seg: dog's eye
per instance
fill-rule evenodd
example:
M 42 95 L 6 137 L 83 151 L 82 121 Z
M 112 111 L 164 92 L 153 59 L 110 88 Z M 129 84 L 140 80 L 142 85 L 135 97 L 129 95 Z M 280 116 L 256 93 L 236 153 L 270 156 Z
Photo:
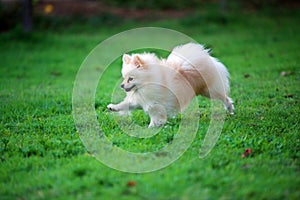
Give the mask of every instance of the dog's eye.
M 129 77 L 127 82 L 129 83 L 129 82 L 133 81 L 133 78 L 131 77 Z

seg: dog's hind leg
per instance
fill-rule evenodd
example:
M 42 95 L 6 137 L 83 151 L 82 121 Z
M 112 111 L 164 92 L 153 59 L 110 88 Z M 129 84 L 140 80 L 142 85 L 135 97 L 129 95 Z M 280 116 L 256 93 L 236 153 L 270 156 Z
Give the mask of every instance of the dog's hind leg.
M 225 99 L 222 100 L 224 104 L 225 109 L 227 109 L 229 113 L 233 115 L 234 113 L 234 107 L 232 99 L 230 97 L 226 96 Z
M 222 92 L 223 93 L 219 92 L 214 91 L 216 90 L 213 90 L 209 91 L 205 91 L 207 92 L 202 95 L 205 96 L 211 99 L 218 99 L 222 101 L 224 105 L 224 107 L 229 113 L 233 115 L 234 113 L 234 107 L 232 99 Z
M 218 99 L 222 101 L 224 105 L 224 107 L 232 116 L 234 113 L 234 107 L 232 99 L 226 95 L 218 95 L 214 98 L 212 99 Z

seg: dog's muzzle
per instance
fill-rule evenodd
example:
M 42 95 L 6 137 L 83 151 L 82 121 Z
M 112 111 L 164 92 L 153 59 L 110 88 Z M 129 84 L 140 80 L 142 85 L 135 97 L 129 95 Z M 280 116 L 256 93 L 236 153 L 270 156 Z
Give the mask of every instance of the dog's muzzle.
M 136 85 L 133 85 L 129 88 L 125 88 L 125 85 L 123 84 L 121 84 L 121 88 L 125 90 L 127 92 L 131 91 Z

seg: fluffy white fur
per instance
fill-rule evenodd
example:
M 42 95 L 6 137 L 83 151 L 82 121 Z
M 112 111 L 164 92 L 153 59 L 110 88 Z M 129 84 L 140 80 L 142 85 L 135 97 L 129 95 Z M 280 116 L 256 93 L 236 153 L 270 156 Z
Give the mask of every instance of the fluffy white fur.
M 231 99 L 228 95 L 229 91 L 229 74 L 225 66 L 215 58 L 211 57 L 201 44 L 189 43 L 181 46 L 175 47 L 167 59 L 159 59 L 155 54 L 149 53 L 128 55 L 124 53 L 123 58 L 122 75 L 124 79 L 121 86 L 127 93 L 126 98 L 118 104 L 109 104 L 107 107 L 112 111 L 121 113 L 128 112 L 133 109 L 141 108 L 150 115 L 151 121 L 148 127 L 160 126 L 167 122 L 167 116 L 173 116 L 184 109 L 190 102 L 194 96 L 201 95 L 213 99 L 219 99 L 223 102 L 226 109 L 232 114 L 234 113 L 234 107 Z

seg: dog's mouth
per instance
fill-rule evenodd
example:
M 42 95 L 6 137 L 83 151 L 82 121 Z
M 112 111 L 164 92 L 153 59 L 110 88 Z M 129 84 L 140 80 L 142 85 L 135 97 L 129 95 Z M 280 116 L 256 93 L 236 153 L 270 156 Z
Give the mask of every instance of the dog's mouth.
M 134 88 L 135 88 L 136 85 L 133 85 L 129 88 L 125 88 L 123 89 L 127 92 L 129 92 Z

